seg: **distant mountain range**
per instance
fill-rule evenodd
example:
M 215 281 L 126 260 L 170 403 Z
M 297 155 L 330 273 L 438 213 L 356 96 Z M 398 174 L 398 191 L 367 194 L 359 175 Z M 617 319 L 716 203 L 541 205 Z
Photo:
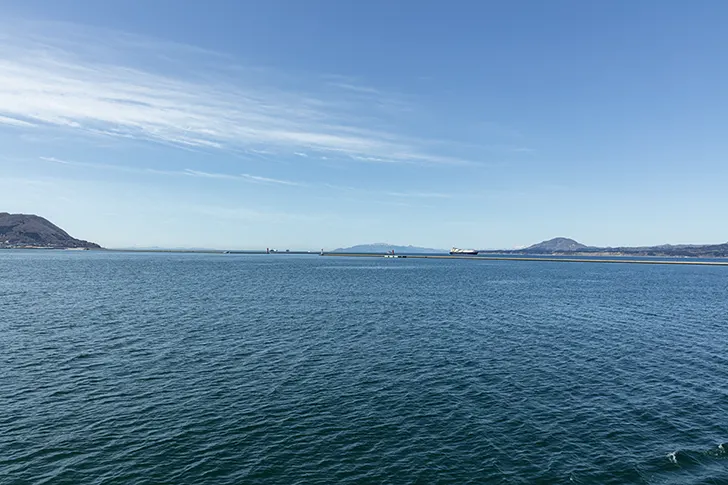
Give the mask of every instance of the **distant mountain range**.
M 59 249 L 68 248 L 99 249 L 100 245 L 90 242 L 74 238 L 60 228 L 49 221 L 36 215 L 20 214 L 11 214 L 4 212 L 0 212 L 0 248 L 17 248 L 32 247 L 55 248 Z
M 372 244 L 367 244 L 357 245 L 346 248 L 337 248 L 332 252 L 341 253 L 365 253 L 384 254 L 393 250 L 397 253 L 414 254 L 421 254 L 444 253 L 448 250 L 411 246 L 406 246 L 394 245 L 386 243 L 374 243 Z
M 559 255 L 574 255 L 645 256 L 670 257 L 690 257 L 719 258 L 728 257 L 728 243 L 707 245 L 672 245 L 668 244 L 655 246 L 639 247 L 597 247 L 584 245 L 572 239 L 559 237 L 552 239 L 518 250 L 497 250 L 484 251 L 493 254 L 536 254 Z
M 529 246 L 523 249 L 509 250 L 481 250 L 480 254 L 543 255 L 604 256 L 641 256 L 723 258 L 728 257 L 728 243 L 708 245 L 664 245 L 641 247 L 604 247 L 588 246 L 569 238 L 558 237 Z M 447 253 L 449 250 L 411 246 L 401 246 L 384 243 L 358 245 L 346 248 L 339 248 L 333 251 L 340 253 L 366 253 L 383 254 L 393 250 L 397 253 L 410 254 L 439 253 Z

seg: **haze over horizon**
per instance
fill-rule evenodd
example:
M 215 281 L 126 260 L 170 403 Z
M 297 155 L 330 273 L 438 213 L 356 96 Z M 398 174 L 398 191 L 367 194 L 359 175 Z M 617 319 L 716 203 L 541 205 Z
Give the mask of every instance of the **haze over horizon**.
M 170 0 L 114 2 L 30 0 L 3 4 L 0 44 L 0 211 L 39 214 L 76 236 L 109 247 L 303 248 L 342 247 L 379 241 L 430 247 L 516 248 L 561 235 L 595 247 L 728 242 L 722 209 L 728 205 L 728 168 L 723 159 L 728 148 L 722 122 L 728 107 L 725 63 L 720 62 L 727 39 L 728 4 L 712 0 L 695 4 L 621 1 L 599 4 L 572 1 L 499 3 L 285 1 L 257 2 L 213 1 L 182 6 Z

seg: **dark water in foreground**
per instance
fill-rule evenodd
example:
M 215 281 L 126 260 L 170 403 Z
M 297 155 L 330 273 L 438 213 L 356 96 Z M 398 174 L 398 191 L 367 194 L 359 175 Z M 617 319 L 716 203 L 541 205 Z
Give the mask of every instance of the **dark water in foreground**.
M 728 483 L 728 268 L 443 260 L 399 260 L 269 256 L 77 253 L 4 251 L 0 259 L 0 484 L 101 484 L 373 483 L 390 484 L 470 483 L 693 484 Z

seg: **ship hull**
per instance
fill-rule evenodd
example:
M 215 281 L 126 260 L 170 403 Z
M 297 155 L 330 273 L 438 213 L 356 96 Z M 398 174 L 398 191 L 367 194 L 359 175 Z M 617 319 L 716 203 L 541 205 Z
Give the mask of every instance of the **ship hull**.
M 473 256 L 478 254 L 478 251 L 474 250 L 452 250 L 454 251 L 450 251 L 450 255 L 473 255 Z

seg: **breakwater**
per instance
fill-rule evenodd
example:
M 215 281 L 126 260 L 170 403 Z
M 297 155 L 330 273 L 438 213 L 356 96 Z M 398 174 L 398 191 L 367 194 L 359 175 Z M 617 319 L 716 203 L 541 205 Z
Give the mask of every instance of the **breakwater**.
M 394 255 L 399 258 L 420 259 L 460 259 L 476 261 L 516 261 L 578 263 L 609 263 L 632 264 L 675 265 L 728 266 L 728 261 L 710 261 L 687 259 L 676 260 L 654 259 L 611 259 L 556 257 L 513 256 L 515 257 L 503 256 L 490 256 L 486 255 L 480 256 L 452 255 L 417 254 L 419 255 Z M 330 253 L 323 252 L 321 256 L 342 257 L 392 257 L 393 255 L 385 254 L 361 253 Z

